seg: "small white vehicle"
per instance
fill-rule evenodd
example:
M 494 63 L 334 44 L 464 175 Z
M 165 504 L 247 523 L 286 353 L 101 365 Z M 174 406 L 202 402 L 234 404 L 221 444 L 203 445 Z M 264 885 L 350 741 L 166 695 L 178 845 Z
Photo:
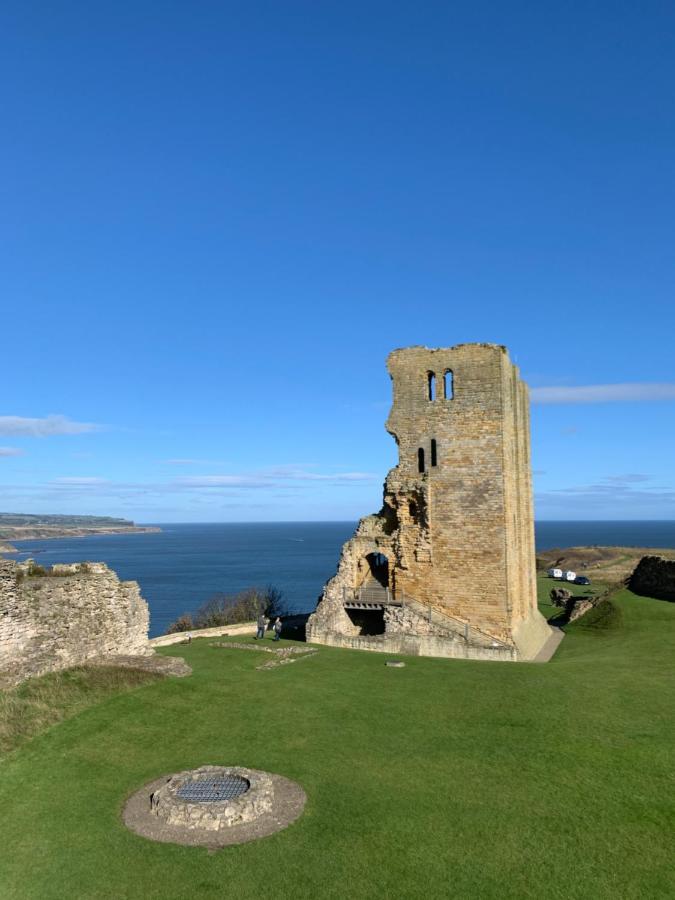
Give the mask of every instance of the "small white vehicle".
M 550 578 L 558 579 L 562 579 L 563 573 L 561 569 L 555 568 L 550 568 L 547 573 Z
M 576 572 L 570 571 L 566 571 L 563 576 L 566 581 L 570 582 L 574 582 L 577 576 L 576 577 Z

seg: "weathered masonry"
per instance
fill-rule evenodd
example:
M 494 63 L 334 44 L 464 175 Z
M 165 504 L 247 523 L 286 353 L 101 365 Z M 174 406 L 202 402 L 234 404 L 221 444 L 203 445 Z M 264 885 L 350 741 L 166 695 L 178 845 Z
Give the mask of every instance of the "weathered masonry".
M 154 652 L 148 643 L 149 610 L 136 582 L 121 582 L 115 573 L 102 563 L 58 565 L 35 576 L 30 562 L 20 564 L 0 559 L 0 685 L 16 683 L 27 677 L 78 665 L 97 657 L 125 654 L 144 655 Z
M 504 347 L 491 344 L 464 344 L 444 349 L 413 347 L 392 351 L 387 364 L 393 383 L 393 404 L 386 426 L 399 446 L 399 463 L 386 477 L 382 512 L 362 519 L 353 537 L 343 546 L 337 573 L 326 585 L 316 611 L 309 619 L 306 633 L 310 641 L 332 645 L 422 655 L 523 661 L 534 658 L 553 633 L 536 606 L 535 558 L 527 388 Z

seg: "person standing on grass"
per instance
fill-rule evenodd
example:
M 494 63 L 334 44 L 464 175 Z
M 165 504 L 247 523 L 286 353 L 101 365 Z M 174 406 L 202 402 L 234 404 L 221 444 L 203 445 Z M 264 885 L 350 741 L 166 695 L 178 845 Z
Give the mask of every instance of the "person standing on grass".
M 257 622 L 257 627 L 256 640 L 260 639 L 264 639 L 265 630 L 267 622 L 265 618 L 264 613 L 261 612 L 258 617 Z
M 274 623 L 273 627 L 275 634 L 274 640 L 277 641 L 280 639 L 280 635 L 282 630 L 282 624 L 281 620 L 278 616 Z

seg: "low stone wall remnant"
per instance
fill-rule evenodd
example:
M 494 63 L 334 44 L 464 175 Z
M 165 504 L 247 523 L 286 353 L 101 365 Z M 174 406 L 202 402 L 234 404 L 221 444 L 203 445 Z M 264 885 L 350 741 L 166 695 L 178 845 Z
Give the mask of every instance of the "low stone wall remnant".
M 191 629 L 158 636 L 150 639 L 149 644 L 154 648 L 189 642 L 189 639 L 195 639 L 207 637 L 213 637 L 233 635 L 256 634 L 257 626 L 255 622 L 198 629 Z
M 149 610 L 136 581 L 119 581 L 118 575 L 103 563 L 85 563 L 55 566 L 48 571 L 30 561 L 20 564 L 0 558 L 0 683 L 4 686 L 18 683 L 28 677 L 80 665 L 95 658 L 125 655 L 144 656 L 154 652 L 148 643 Z

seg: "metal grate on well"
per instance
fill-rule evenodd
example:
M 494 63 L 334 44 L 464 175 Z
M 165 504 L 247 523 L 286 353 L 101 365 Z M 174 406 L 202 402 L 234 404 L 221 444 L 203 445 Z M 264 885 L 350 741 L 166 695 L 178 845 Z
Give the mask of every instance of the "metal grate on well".
M 191 802 L 221 802 L 235 799 L 248 791 L 250 784 L 248 780 L 239 776 L 220 776 L 212 777 L 207 776 L 188 782 L 180 787 L 176 793 L 177 798 Z

